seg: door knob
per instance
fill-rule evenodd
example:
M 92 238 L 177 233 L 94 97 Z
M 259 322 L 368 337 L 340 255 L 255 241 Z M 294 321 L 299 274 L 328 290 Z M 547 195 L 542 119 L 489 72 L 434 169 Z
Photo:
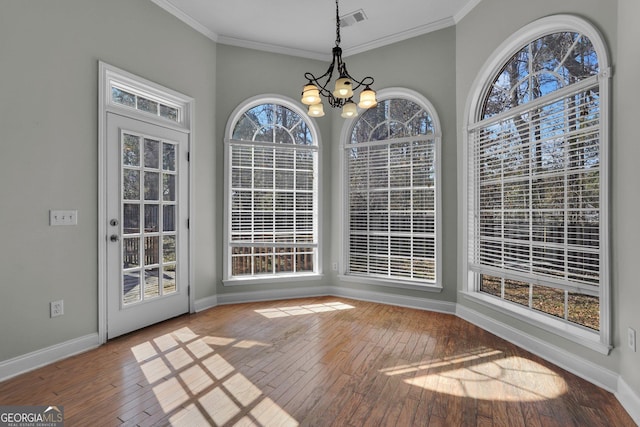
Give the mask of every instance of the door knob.
M 115 234 L 114 234 L 110 236 L 110 240 L 111 242 L 115 242 L 119 241 L 119 236 Z

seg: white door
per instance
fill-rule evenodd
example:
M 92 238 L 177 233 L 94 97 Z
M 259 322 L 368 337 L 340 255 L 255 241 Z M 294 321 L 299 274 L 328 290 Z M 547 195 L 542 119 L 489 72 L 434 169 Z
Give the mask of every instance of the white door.
M 106 228 L 107 282 L 107 339 L 171 318 L 189 311 L 188 264 L 188 137 L 186 133 L 111 113 L 107 113 L 107 178 Z

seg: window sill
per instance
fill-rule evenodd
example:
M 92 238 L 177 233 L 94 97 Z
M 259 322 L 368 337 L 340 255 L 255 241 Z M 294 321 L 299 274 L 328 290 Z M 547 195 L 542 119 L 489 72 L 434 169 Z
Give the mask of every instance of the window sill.
M 246 277 L 230 279 L 226 279 L 222 281 L 224 286 L 232 286 L 255 285 L 268 284 L 294 282 L 313 281 L 318 281 L 324 278 L 324 274 L 314 273 L 308 274 L 286 275 L 254 277 Z
M 339 281 L 348 282 L 366 284 L 370 285 L 415 290 L 431 292 L 441 292 L 443 288 L 441 285 L 428 283 L 419 283 L 415 281 L 406 281 L 381 278 L 369 276 L 361 276 L 340 274 L 338 277 Z
M 463 291 L 459 293 L 466 299 L 497 311 L 501 311 L 519 320 L 532 325 L 590 349 L 604 355 L 608 355 L 613 347 L 602 343 L 598 332 L 576 325 L 569 324 L 544 313 L 535 311 L 495 297 L 476 292 Z

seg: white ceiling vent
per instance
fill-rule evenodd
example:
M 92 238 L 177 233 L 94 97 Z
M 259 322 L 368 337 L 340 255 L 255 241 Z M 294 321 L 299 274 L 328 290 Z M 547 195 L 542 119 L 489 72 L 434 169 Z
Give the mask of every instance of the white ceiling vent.
M 362 9 L 358 10 L 345 15 L 340 18 L 340 27 L 347 27 L 363 21 L 367 19 L 366 15 Z

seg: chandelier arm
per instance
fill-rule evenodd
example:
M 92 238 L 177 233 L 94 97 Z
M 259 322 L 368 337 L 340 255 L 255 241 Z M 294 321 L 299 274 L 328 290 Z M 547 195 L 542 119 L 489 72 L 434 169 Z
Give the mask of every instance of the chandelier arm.
M 352 82 L 352 88 L 354 91 L 361 87 L 361 86 L 365 86 L 365 87 L 373 85 L 374 81 L 373 77 L 368 76 L 359 81 L 351 76 L 345 69 L 345 76 L 349 78 Z

